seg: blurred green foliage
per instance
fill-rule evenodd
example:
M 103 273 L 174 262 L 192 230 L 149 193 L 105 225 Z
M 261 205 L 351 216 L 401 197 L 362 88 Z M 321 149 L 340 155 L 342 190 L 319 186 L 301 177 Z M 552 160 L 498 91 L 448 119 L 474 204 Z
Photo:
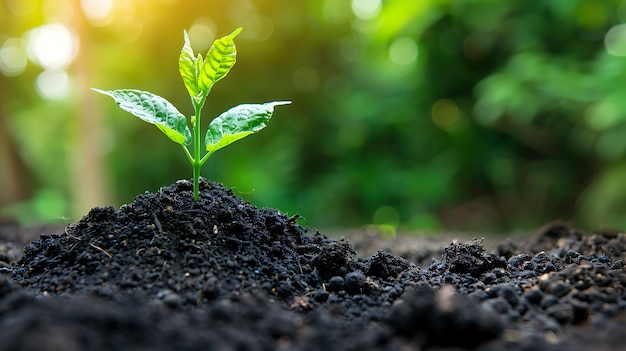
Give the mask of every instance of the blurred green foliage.
M 240 26 L 245 28 L 238 40 L 238 61 L 227 79 L 214 88 L 205 108 L 205 121 L 236 104 L 281 99 L 293 101 L 264 132 L 214 155 L 203 176 L 222 182 L 259 206 L 266 206 L 306 217 L 306 224 L 320 228 L 348 228 L 371 224 L 385 230 L 438 230 L 449 229 L 507 231 L 534 228 L 552 219 L 566 219 L 577 225 L 626 227 L 626 186 L 626 60 L 626 4 L 617 0 L 528 1 L 524 0 L 386 0 L 228 1 L 182 0 L 122 1 L 54 0 L 38 1 L 0 0 L 0 66 L 5 65 L 0 81 L 0 121 L 7 126 L 29 176 L 20 179 L 27 184 L 24 198 L 39 206 L 47 197 L 58 210 L 60 195 L 74 210 L 67 217 L 83 215 L 87 209 L 76 205 L 76 185 L 91 178 L 82 172 L 93 162 L 102 162 L 103 179 L 89 206 L 128 203 L 133 196 L 191 176 L 178 148 L 163 142 L 160 133 L 106 104 L 91 100 L 87 88 L 95 86 L 107 89 L 121 86 L 153 91 L 180 106 L 190 105 L 176 67 L 183 29 L 189 29 L 195 51 L 205 53 L 210 42 Z M 40 92 L 42 67 L 29 61 L 23 69 L 6 69 L 7 62 L 19 65 L 19 49 L 27 52 L 31 30 L 48 23 L 63 23 L 76 38 L 77 54 L 65 68 L 72 87 L 64 97 L 49 98 Z M 1 201 L 9 213 L 14 202 Z M 85 148 L 92 143 L 97 147 L 89 154 Z M 92 112 L 98 123 L 90 129 Z M 110 12 L 98 8 L 111 3 Z M 79 137 L 88 129 L 90 138 Z

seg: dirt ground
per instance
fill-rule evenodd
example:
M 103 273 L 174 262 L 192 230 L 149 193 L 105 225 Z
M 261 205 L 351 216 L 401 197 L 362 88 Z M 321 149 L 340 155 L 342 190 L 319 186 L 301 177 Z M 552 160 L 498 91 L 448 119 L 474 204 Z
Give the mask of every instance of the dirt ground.
M 219 184 L 202 180 L 200 200 L 194 203 L 191 182 L 184 180 L 155 192 L 143 194 L 120 208 L 94 208 L 81 220 L 62 229 L 40 228 L 41 237 L 24 247 L 33 232 L 9 224 L 0 227 L 0 350 L 483 350 L 626 350 L 626 272 L 623 261 L 626 254 L 626 237 L 623 232 L 607 230 L 587 234 L 562 223 L 550 223 L 530 238 L 489 243 L 487 251 L 480 240 L 403 237 L 391 241 L 357 233 L 348 240 L 337 240 L 298 224 L 298 217 L 289 217 L 273 209 L 258 209 Z

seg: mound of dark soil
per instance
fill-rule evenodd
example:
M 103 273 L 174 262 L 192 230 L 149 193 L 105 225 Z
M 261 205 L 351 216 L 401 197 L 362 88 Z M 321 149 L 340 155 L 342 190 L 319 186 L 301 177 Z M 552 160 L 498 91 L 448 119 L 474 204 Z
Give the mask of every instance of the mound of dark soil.
M 297 216 L 289 217 L 272 209 L 257 209 L 220 185 L 202 180 L 200 199 L 194 203 L 190 181 L 180 181 L 156 193 L 145 193 L 121 208 L 95 208 L 80 221 L 65 228 L 65 233 L 41 235 L 41 239 L 27 246 L 18 262 L 10 262 L 15 254 L 5 248 L 0 254 L 3 274 L 0 279 L 0 350 L 355 350 L 436 349 L 525 350 L 620 349 L 626 330 L 623 323 L 626 315 L 626 274 L 623 261 L 626 239 L 623 233 L 606 231 L 588 236 L 561 224 L 551 225 L 530 241 L 502 243 L 491 253 L 485 251 L 480 241 L 453 242 L 442 249 L 428 265 L 421 261 L 412 262 L 383 250 L 368 258 L 358 258 L 350 242 L 332 239 L 297 224 Z

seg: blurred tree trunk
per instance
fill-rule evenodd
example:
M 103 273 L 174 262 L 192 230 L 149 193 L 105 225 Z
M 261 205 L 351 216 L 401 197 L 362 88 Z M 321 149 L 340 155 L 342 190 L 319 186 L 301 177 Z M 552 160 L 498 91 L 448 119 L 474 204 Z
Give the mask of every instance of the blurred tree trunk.
M 29 179 L 28 172 L 17 151 L 18 150 L 12 137 L 9 131 L 6 117 L 0 108 L 0 208 L 25 200 L 28 195 L 28 189 Z M 6 92 L 5 79 L 0 76 L 0 91 Z M 0 96 L 0 107 L 6 106 L 6 102 L 1 100 L 7 95 L 3 93 Z
M 75 153 L 71 157 L 70 171 L 72 184 L 70 183 L 72 214 L 77 217 L 85 215 L 90 208 L 100 206 L 111 205 L 111 199 L 109 185 L 109 179 L 102 151 L 102 116 L 100 110 L 88 85 L 91 76 L 90 63 L 90 28 L 83 16 L 79 0 L 73 1 L 75 13 L 72 25 L 80 37 L 80 48 L 73 67 L 78 87 L 78 94 L 80 101 L 78 106 L 76 119 L 78 128 L 76 132 L 73 149 Z
M 32 178 L 28 169 L 20 156 L 16 142 L 9 129 L 8 117 L 5 107 L 8 105 L 13 87 L 9 86 L 9 80 L 4 75 L 0 74 L 0 208 L 26 200 L 29 196 L 32 189 Z M 0 31 L 3 40 L 13 32 L 15 25 L 13 16 L 11 16 L 7 5 L 4 1 L 0 1 Z

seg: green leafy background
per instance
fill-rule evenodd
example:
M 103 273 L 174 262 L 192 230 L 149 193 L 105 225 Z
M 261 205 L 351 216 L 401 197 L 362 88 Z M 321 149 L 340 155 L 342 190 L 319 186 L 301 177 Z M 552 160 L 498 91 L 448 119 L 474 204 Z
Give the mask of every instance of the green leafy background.
M 153 127 L 133 118 L 88 88 L 116 89 L 122 87 L 150 91 L 168 99 L 185 115 L 193 114 L 190 99 L 177 71 L 183 28 L 189 31 L 193 51 L 205 54 L 213 40 L 241 27 L 245 28 L 237 38 L 237 63 L 227 77 L 214 86 L 203 111 L 204 134 L 210 119 L 238 104 L 290 99 L 294 103 L 277 109 L 268 128 L 215 154 L 203 167 L 203 176 L 223 183 L 254 204 L 304 216 L 307 224 L 321 229 L 366 227 L 417 232 L 451 230 L 503 232 L 534 230 L 548 220 L 561 219 L 586 228 L 626 227 L 626 33 L 626 6 L 623 1 L 429 0 L 204 1 L 195 0 L 114 1 L 109 13 L 97 8 L 98 1 L 32 1 L 0 0 L 0 203 L 2 215 L 28 223 L 79 219 L 92 206 L 127 204 L 134 196 L 191 176 L 191 169 L 180 149 Z M 74 36 L 75 53 L 66 65 L 53 65 L 33 52 L 35 31 L 50 23 L 61 24 Z M 47 79 L 61 87 L 65 76 L 69 84 L 68 91 L 42 90 Z

